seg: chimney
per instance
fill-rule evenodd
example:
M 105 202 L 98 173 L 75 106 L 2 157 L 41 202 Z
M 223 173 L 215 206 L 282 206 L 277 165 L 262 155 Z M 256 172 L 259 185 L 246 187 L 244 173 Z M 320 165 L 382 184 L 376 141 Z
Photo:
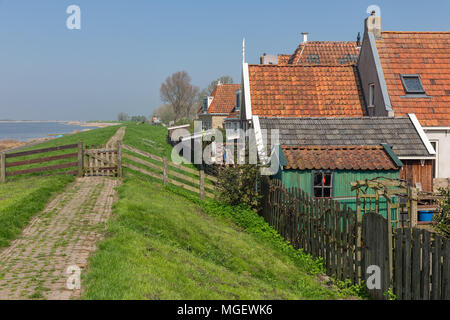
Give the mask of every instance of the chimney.
M 302 32 L 303 39 L 302 43 L 306 43 L 308 40 L 308 34 L 310 33 L 306 32 Z
M 365 20 L 365 33 L 369 32 L 374 34 L 376 40 L 378 40 L 382 38 L 381 33 L 381 17 L 375 15 L 375 11 L 372 11 L 370 16 Z
M 260 64 L 265 65 L 277 65 L 278 63 L 278 56 L 273 55 L 271 54 L 267 55 L 265 52 L 264 55 L 260 57 Z

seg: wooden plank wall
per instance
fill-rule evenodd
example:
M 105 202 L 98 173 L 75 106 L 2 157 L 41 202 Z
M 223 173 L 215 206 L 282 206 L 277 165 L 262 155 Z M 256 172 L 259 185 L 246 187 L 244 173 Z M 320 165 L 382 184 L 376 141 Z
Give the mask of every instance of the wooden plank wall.
M 409 184 L 415 187 L 416 182 L 420 182 L 422 185 L 422 190 L 424 191 L 433 192 L 433 160 L 425 160 L 424 165 L 422 167 L 420 160 L 402 160 L 404 165 L 400 172 L 401 179 L 408 181 Z

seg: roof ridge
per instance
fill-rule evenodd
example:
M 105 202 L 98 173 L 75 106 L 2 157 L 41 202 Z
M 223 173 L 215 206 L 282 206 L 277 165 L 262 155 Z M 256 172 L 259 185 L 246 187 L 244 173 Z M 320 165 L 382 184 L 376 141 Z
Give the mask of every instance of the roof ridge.
M 313 67 L 344 67 L 342 68 L 348 67 L 352 67 L 356 66 L 356 63 L 354 62 L 350 62 L 346 64 L 324 64 L 304 65 L 300 65 L 290 64 L 286 65 L 266 64 L 249 64 L 249 66 L 271 67 L 289 67 L 293 68 L 294 67 L 301 68 L 308 67 L 306 68 Z
M 442 34 L 442 33 L 446 34 L 450 34 L 450 31 L 382 31 L 382 33 L 415 33 L 432 34 Z

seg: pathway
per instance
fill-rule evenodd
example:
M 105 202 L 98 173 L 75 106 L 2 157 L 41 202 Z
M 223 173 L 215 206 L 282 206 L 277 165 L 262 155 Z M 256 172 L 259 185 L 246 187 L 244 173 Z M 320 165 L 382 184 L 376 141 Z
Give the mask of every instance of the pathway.
M 20 237 L 12 242 L 10 246 L 0 252 L 0 300 L 7 299 L 75 299 L 81 297 L 81 291 L 76 285 L 77 269 L 81 272 L 86 268 L 89 256 L 96 250 L 96 243 L 102 239 L 108 219 L 117 196 L 115 189 L 120 183 L 118 179 L 106 177 L 81 177 L 66 188 L 65 192 L 56 196 L 41 213 L 37 214 L 23 231 Z M 113 146 L 124 137 L 125 127 L 121 127 L 106 145 Z M 75 270 L 75 274 L 68 274 L 68 269 Z

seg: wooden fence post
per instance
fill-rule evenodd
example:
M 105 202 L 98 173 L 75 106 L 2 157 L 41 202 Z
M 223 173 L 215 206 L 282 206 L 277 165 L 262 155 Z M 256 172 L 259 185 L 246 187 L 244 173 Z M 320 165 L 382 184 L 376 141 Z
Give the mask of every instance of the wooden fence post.
M 83 176 L 83 144 L 82 142 L 78 142 L 78 175 L 79 177 Z
M 163 160 L 163 182 L 164 186 L 167 186 L 168 184 L 168 164 L 167 157 L 164 157 Z
M 417 204 L 418 196 L 418 192 L 416 188 L 411 188 L 411 201 L 410 205 L 411 209 L 410 226 L 411 228 L 416 227 L 417 223 L 417 213 L 418 209 Z
M 4 153 L 0 153 L 0 183 L 4 183 L 6 180 L 6 154 Z
M 118 177 L 122 177 L 122 143 L 121 141 L 117 141 L 118 155 L 117 171 Z
M 203 167 L 200 171 L 200 198 L 203 200 L 205 197 L 204 180 L 204 172 Z
M 387 212 L 388 232 L 388 256 L 389 276 L 389 285 L 392 285 L 393 273 L 393 238 L 392 217 L 392 205 L 391 200 L 389 197 L 387 200 Z
M 362 228 L 361 205 L 361 197 L 360 190 L 358 187 L 357 191 L 357 195 L 356 220 L 356 229 L 357 233 L 356 244 L 356 261 L 357 259 L 356 267 L 356 271 L 358 282 L 358 284 L 361 284 L 361 281 L 364 280 L 364 270 L 362 270 Z

